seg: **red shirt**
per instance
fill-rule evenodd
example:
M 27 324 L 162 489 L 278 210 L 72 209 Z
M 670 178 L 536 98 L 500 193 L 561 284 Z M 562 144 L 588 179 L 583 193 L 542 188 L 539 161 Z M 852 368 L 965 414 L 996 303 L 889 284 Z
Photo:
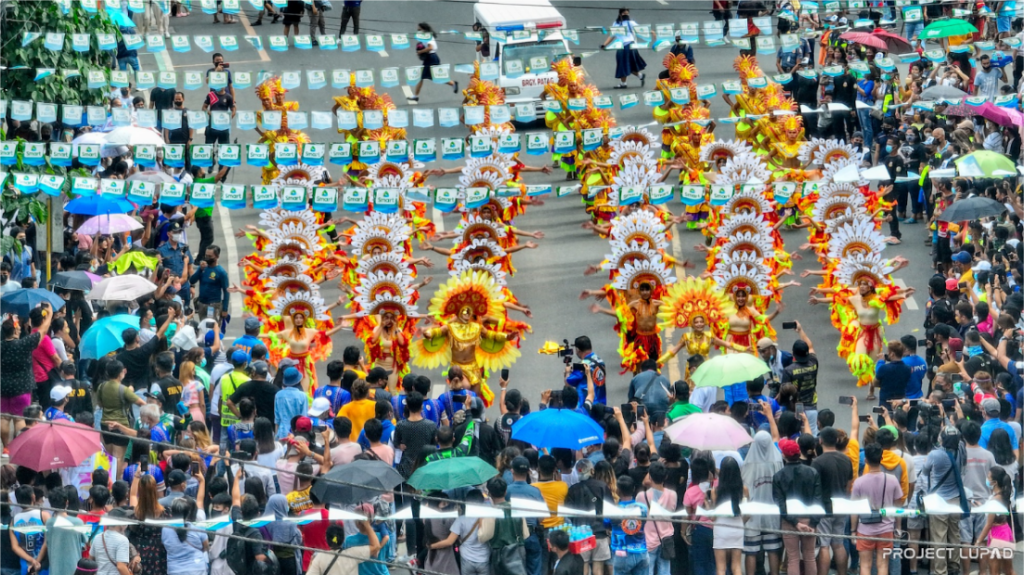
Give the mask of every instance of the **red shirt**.
M 304 525 L 298 526 L 303 537 L 303 544 L 314 549 L 325 550 L 330 550 L 326 538 L 326 531 L 331 523 L 328 519 L 328 509 L 320 509 L 321 520 Z M 302 572 L 304 573 L 308 570 L 313 554 L 311 550 L 304 550 L 302 560 Z M 311 511 L 302 515 L 312 515 L 316 511 Z M 340 526 L 342 522 L 337 522 Z
M 32 352 L 34 378 L 36 382 L 44 382 L 48 380 L 48 375 L 51 370 L 57 367 L 57 363 L 53 359 L 57 354 L 51 339 L 48 335 L 42 334 L 39 345 Z M 35 333 L 39 330 L 32 330 Z

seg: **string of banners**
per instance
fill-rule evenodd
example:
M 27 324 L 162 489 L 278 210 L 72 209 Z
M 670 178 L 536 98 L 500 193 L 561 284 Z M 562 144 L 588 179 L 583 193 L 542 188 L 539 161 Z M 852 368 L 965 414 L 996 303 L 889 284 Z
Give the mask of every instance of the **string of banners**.
M 904 517 L 930 515 L 962 514 L 961 506 L 948 503 L 935 493 L 923 497 L 924 509 L 910 509 L 891 507 L 874 510 L 867 499 L 856 500 L 833 498 L 833 515 Z M 595 511 L 583 511 L 559 505 L 554 514 L 542 503 L 512 497 L 509 502 L 512 518 L 592 518 L 597 517 Z M 304 525 L 317 521 L 354 521 L 365 520 L 365 516 L 346 510 L 329 508 L 326 519 L 319 510 L 296 516 L 285 517 L 283 521 Z M 192 523 L 191 527 L 215 532 L 236 523 L 257 528 L 276 520 L 271 514 L 250 520 L 236 521 L 228 516 L 215 517 Z M 75 525 L 65 518 L 57 518 L 56 527 L 76 530 L 86 535 L 104 527 L 136 525 L 137 521 L 102 516 L 97 524 Z M 778 516 L 781 512 L 778 505 L 745 500 L 739 504 L 743 516 Z M 505 517 L 505 512 L 500 508 L 485 505 L 465 504 L 462 517 L 500 519 Z M 821 505 L 807 505 L 796 499 L 787 499 L 787 510 L 794 515 L 823 516 L 829 515 Z M 638 517 L 643 512 L 638 508 L 623 508 L 606 501 L 601 517 L 608 518 Z M 981 506 L 969 508 L 972 515 L 1006 515 L 1011 512 L 998 501 L 992 500 Z M 734 513 L 731 503 L 727 502 L 711 509 L 697 508 L 695 514 L 702 517 L 733 517 Z M 425 519 L 453 519 L 460 516 L 459 511 L 441 511 L 424 504 L 420 508 L 419 517 Z M 689 518 L 687 510 L 670 511 L 653 501 L 647 517 Z M 29 525 L 15 526 L 1 525 L 17 533 L 30 534 L 45 532 L 44 525 Z M 413 518 L 412 507 L 406 507 L 393 514 L 376 518 L 382 520 L 408 520 Z M 148 525 L 171 527 L 185 527 L 181 519 L 143 521 Z M 1024 510 L 1023 501 L 1016 501 L 1017 512 Z
M 157 198 L 161 203 L 175 206 L 187 203 L 200 208 L 209 208 L 218 203 L 231 210 L 281 208 L 298 211 L 312 207 L 313 211 L 332 212 L 339 210 L 362 212 L 370 208 L 383 213 L 396 213 L 400 207 L 402 199 L 430 204 L 446 214 L 459 208 L 472 209 L 482 207 L 493 197 L 503 198 L 522 197 L 524 187 L 512 186 L 491 189 L 484 187 L 427 187 L 399 188 L 322 187 L 201 183 L 156 183 L 147 181 L 11 172 L 12 184 L 22 193 L 30 194 L 39 192 L 54 197 L 60 196 L 70 179 L 70 195 L 96 195 L 113 200 L 126 199 L 139 205 L 149 205 Z M 677 199 L 685 205 L 697 205 L 707 202 L 714 206 L 724 206 L 738 190 L 759 193 L 766 185 L 762 183 L 752 183 L 739 186 L 711 184 L 678 185 L 662 184 L 647 187 L 631 186 L 593 186 L 589 188 L 591 195 L 611 189 L 620 205 L 627 205 L 646 201 L 653 205 L 661 205 Z M 817 192 L 818 182 L 775 182 L 769 185 L 776 202 L 785 203 L 799 189 L 804 195 Z M 553 195 L 560 197 L 579 194 L 581 185 L 556 186 L 540 184 L 524 186 L 527 196 Z M 6 181 L 8 173 L 0 172 L 0 187 Z

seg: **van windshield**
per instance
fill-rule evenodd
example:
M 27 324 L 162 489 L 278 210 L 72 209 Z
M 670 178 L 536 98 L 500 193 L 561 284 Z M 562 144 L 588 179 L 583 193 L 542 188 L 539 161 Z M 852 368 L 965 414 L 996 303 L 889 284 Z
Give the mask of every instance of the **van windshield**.
M 557 40 L 543 42 L 504 45 L 502 57 L 504 61 L 513 60 L 517 59 L 522 60 L 524 68 L 528 68 L 531 58 L 542 56 L 546 57 L 549 64 L 553 63 L 559 58 L 567 54 L 567 50 L 562 42 Z

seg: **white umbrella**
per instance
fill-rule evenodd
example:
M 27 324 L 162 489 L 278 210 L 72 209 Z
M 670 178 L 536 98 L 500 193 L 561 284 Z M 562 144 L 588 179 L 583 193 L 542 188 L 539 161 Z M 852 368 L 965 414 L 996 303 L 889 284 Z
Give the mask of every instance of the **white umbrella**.
M 157 286 L 143 277 L 136 275 L 124 275 L 105 279 L 95 286 L 87 296 L 91 300 L 114 301 L 131 301 L 151 293 L 157 290 Z
M 132 217 L 124 214 L 113 214 L 93 217 L 86 221 L 77 231 L 79 234 L 94 235 L 98 233 L 105 234 L 114 234 L 142 229 L 142 224 Z
M 752 438 L 746 430 L 735 420 L 731 417 L 713 413 L 694 413 L 671 425 L 665 429 L 665 433 L 674 443 L 700 450 L 725 451 L 734 450 L 752 442 Z
M 178 181 L 165 172 L 151 170 L 147 171 L 137 172 L 126 179 L 128 181 L 137 181 L 148 182 L 157 184 L 168 183 L 175 183 Z
M 122 145 L 112 145 L 108 144 L 103 144 L 100 150 L 100 156 L 103 158 L 118 157 L 123 156 L 129 153 L 129 147 Z
M 106 143 L 106 138 L 107 134 L 94 131 L 90 131 L 72 140 L 73 150 L 73 154 L 78 154 L 78 146 L 84 144 L 94 144 L 101 145 Z
M 156 131 L 152 129 L 133 126 L 118 127 L 106 134 L 106 144 L 111 145 L 123 145 L 127 146 L 148 145 L 162 145 L 165 143 L 163 137 Z

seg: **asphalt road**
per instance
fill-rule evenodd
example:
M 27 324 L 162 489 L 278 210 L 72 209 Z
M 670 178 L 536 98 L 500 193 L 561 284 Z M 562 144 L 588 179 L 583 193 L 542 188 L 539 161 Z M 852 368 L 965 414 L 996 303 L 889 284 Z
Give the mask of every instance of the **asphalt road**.
M 533 207 L 514 223 L 524 230 L 543 230 L 546 235 L 537 250 L 525 250 L 512 256 L 518 272 L 508 283 L 521 302 L 533 308 L 533 332 L 522 345 L 523 357 L 512 367 L 511 383 L 535 404 L 542 390 L 559 386 L 562 370 L 558 359 L 536 353 L 543 342 L 590 335 L 598 353 L 612 366 L 619 366 L 611 317 L 589 314 L 589 302 L 578 301 L 582 288 L 599 288 L 603 283 L 602 275 L 583 277 L 583 269 L 608 253 L 608 243 L 579 226 L 587 219 L 577 198 L 549 198 L 544 206 Z M 225 53 L 232 71 L 275 71 L 317 69 L 406 67 L 419 62 L 411 49 L 380 54 L 364 51 L 348 53 L 312 51 L 257 52 L 240 36 L 281 34 L 281 25 L 250 26 L 256 15 L 245 1 L 248 14 L 240 24 L 216 24 L 195 5 L 191 17 L 171 19 L 172 34 L 239 35 L 239 50 Z M 786 310 L 773 322 L 777 330 L 784 321 L 799 320 L 812 339 L 819 358 L 819 406 L 835 409 L 840 422 L 848 421 L 848 411 L 837 403 L 837 395 L 854 394 L 863 400 L 867 389 L 857 389 L 846 367 L 834 351 L 840 337 L 829 321 L 827 307 L 807 305 L 807 290 L 813 277 L 785 293 Z M 361 32 L 412 32 L 419 21 L 427 21 L 437 30 L 468 30 L 473 21 L 473 1 L 432 1 L 410 2 L 370 0 L 363 3 Z M 887 248 L 886 256 L 903 255 L 911 264 L 897 274 L 898 279 L 918 289 L 920 293 L 906 303 L 901 323 L 886 331 L 891 339 L 911 332 L 922 338 L 925 283 L 930 273 L 924 225 L 904 227 L 904 244 Z M 257 210 L 229 211 L 219 206 L 215 242 L 223 247 L 222 264 L 229 268 L 237 284 L 235 261 L 254 250 L 246 239 L 235 240 L 231 230 L 258 222 Z M 709 20 L 710 2 L 658 2 L 629 2 L 632 17 L 641 24 Z M 555 1 L 570 28 L 612 24 L 621 2 Z M 732 64 L 736 49 L 694 46 L 700 84 L 735 79 Z M 166 52 L 156 55 L 140 53 L 143 70 L 195 71 L 208 69 L 211 57 L 194 46 L 189 53 Z M 614 97 L 614 54 L 601 52 L 583 61 L 589 80 Z M 288 99 L 300 102 L 300 110 L 329 110 L 337 91 L 328 86 L 315 92 L 303 86 L 290 92 Z M 443 62 L 455 64 L 473 61 L 473 45 L 460 36 L 441 35 L 439 53 Z M 700 234 L 683 230 L 672 241 L 673 256 L 697 262 L 697 273 L 704 270 L 703 255 L 692 248 L 702 240 Z M 419 106 L 459 106 L 462 98 L 442 85 L 425 85 Z M 651 123 L 650 109 L 642 105 L 614 112 L 619 125 L 641 125 Z M 609 402 L 623 402 L 630 377 L 609 369 Z M 435 282 L 421 300 L 426 305 L 434 287 L 448 276 L 443 256 L 427 252 L 435 264 L 434 270 L 421 269 L 421 275 L 434 275 Z M 410 138 L 464 136 L 465 128 L 409 128 Z M 244 166 L 232 171 L 229 182 L 251 184 L 259 182 L 259 169 Z M 237 92 L 238 110 L 258 110 L 260 106 L 252 87 Z M 650 87 L 661 68 L 662 53 L 644 51 Z M 338 34 L 342 1 L 334 0 L 334 10 L 327 12 L 328 33 Z M 598 33 L 581 33 L 580 51 L 596 50 L 604 38 Z M 344 331 L 334 338 L 334 356 L 340 358 L 343 347 L 361 343 Z M 794 250 L 808 239 L 805 231 L 784 232 L 787 249 Z M 206 90 L 186 91 L 186 107 L 200 109 Z M 526 174 L 527 183 L 560 183 L 559 174 Z M 306 131 L 314 141 L 327 142 L 339 139 L 332 130 Z M 386 90 L 400 108 L 411 108 L 401 87 Z M 821 268 L 815 258 L 795 262 L 794 273 Z M 258 134 L 235 131 L 231 136 L 243 144 L 256 141 Z M 728 114 L 726 104 L 718 97 L 712 104 L 712 117 Z M 458 218 L 434 213 L 436 222 L 451 230 Z M 796 333 L 779 330 L 780 345 L 789 350 Z M 330 302 L 340 293 L 334 285 L 324 284 L 323 295 Z M 715 133 L 720 138 L 732 138 L 732 126 L 720 124 Z M 760 57 L 765 72 L 775 73 L 774 57 Z M 523 156 L 528 164 L 541 165 L 547 156 Z M 228 335 L 240 336 L 241 320 L 233 320 Z M 429 182 L 456 185 L 456 175 Z M 232 302 L 234 316 L 239 318 L 241 302 L 239 297 Z M 670 365 L 667 376 L 678 378 L 678 366 Z M 641 92 L 635 78 L 630 79 L 631 91 Z M 467 76 L 453 72 L 453 77 L 465 85 Z M 862 400 L 860 413 L 867 413 L 870 407 Z M 307 34 L 308 24 L 304 20 L 299 31 Z M 497 407 L 491 407 L 491 420 L 497 418 Z M 433 373 L 434 382 L 443 381 L 439 373 Z M 670 206 L 678 214 L 681 203 Z

